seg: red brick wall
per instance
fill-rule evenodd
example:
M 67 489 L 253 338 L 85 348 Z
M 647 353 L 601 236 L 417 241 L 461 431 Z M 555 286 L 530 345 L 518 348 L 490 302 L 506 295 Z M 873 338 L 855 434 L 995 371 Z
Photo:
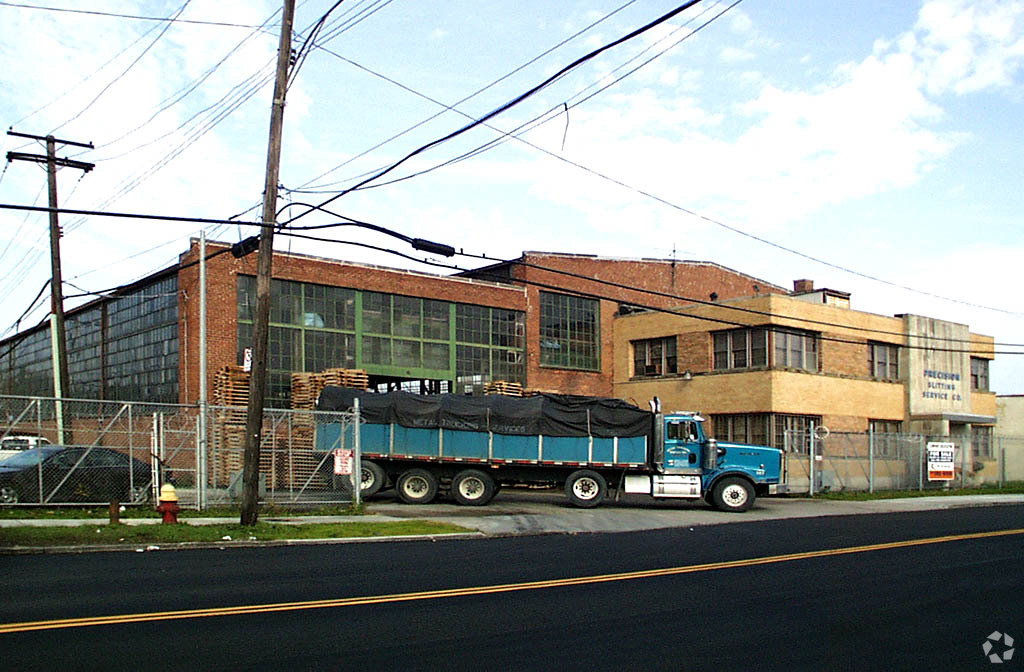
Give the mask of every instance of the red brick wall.
M 526 311 L 524 291 L 520 288 L 499 286 L 492 283 L 447 278 L 405 271 L 355 265 L 328 259 L 276 253 L 273 262 L 273 278 L 482 305 L 522 311 Z M 237 364 L 237 278 L 239 274 L 256 275 L 257 254 L 253 253 L 239 260 L 227 253 L 209 260 L 207 264 L 207 365 L 209 386 L 215 372 L 227 364 Z M 179 271 L 179 356 L 180 397 L 184 404 L 198 400 L 199 380 L 199 264 Z M 198 243 L 193 240 L 193 246 L 180 258 L 183 264 L 198 259 Z M 221 243 L 207 243 L 207 256 L 228 246 Z
M 769 293 L 786 293 L 785 289 L 717 265 L 703 262 L 604 259 L 594 257 L 526 252 L 522 258 L 527 264 L 514 267 L 514 277 L 527 282 L 527 386 L 534 389 L 555 390 L 568 393 L 607 396 L 612 394 L 613 357 L 612 320 L 620 302 L 656 307 L 672 307 L 693 303 L 689 299 L 708 301 L 713 292 L 718 300 Z M 600 301 L 601 372 L 568 371 L 539 366 L 539 295 L 541 291 L 579 292 L 606 299 Z M 701 368 L 692 370 L 709 370 L 710 362 L 706 360 Z M 607 281 L 621 286 L 604 285 L 601 281 Z

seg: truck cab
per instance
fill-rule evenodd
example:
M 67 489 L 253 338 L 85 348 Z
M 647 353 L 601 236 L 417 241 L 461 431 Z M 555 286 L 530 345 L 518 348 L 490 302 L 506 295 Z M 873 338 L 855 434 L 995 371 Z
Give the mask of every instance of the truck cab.
M 781 482 L 783 470 L 783 451 L 771 447 L 719 442 L 707 435 L 704 424 L 706 420 L 694 411 L 655 415 L 655 434 L 649 475 L 632 474 L 625 477 L 625 492 L 649 494 L 657 498 L 703 498 L 718 509 L 725 511 L 744 511 L 750 508 L 758 495 L 778 494 L 786 491 L 786 486 Z

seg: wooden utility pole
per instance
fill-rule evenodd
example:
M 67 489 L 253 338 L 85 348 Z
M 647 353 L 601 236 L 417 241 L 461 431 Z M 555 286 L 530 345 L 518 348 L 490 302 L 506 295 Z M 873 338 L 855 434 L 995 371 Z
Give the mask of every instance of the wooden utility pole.
M 270 298 L 274 230 L 276 223 L 276 208 L 284 108 L 291 49 L 291 36 L 295 1 L 284 0 L 276 77 L 269 135 L 262 218 L 257 267 L 256 298 L 252 347 L 253 351 L 243 461 L 243 488 L 240 524 L 248 526 L 255 525 L 258 519 L 259 469 L 265 392 L 267 375 Z
M 46 164 L 48 176 L 50 245 L 51 253 L 51 347 L 53 355 L 54 396 L 58 401 L 70 394 L 62 288 L 62 276 L 59 241 L 61 236 L 58 218 L 57 186 L 56 171 L 58 166 L 74 168 L 89 172 L 94 168 L 94 164 L 63 158 L 56 158 L 56 143 L 94 149 L 92 143 L 82 143 L 56 139 L 52 135 L 42 136 L 18 133 L 9 130 L 8 135 L 46 142 L 47 152 L 45 156 L 8 151 L 7 160 L 25 160 Z M 63 413 L 58 405 L 57 422 L 58 442 L 64 444 Z

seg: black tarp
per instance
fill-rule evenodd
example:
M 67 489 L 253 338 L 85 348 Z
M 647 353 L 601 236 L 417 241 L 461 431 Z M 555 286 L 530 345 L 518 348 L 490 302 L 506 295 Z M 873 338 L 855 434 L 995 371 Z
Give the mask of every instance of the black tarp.
M 645 436 L 652 430 L 652 413 L 618 399 L 546 394 L 523 398 L 497 395 L 469 396 L 446 394 L 425 396 L 404 392 L 393 392 L 381 394 L 328 385 L 322 392 L 317 402 L 317 411 L 347 411 L 353 407 L 353 400 L 358 398 L 361 416 L 366 422 L 420 428 L 438 428 L 517 435 L 578 436 L 593 436 L 603 438 Z

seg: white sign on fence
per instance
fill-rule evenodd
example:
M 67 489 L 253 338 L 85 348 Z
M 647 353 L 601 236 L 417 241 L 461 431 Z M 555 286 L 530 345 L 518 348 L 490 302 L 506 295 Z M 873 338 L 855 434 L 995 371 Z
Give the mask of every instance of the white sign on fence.
M 349 449 L 339 449 L 333 450 L 334 462 L 334 475 L 351 475 L 353 466 L 353 450 Z
M 955 444 L 951 442 L 927 442 L 927 472 L 929 481 L 954 480 L 955 462 Z

